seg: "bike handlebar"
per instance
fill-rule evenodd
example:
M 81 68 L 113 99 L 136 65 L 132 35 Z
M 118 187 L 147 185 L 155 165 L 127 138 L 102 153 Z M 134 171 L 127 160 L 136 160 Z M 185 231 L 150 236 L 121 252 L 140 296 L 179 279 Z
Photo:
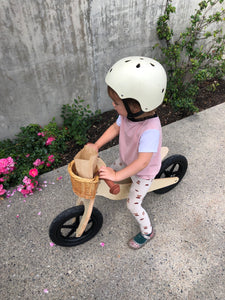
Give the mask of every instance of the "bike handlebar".
M 104 179 L 104 180 L 109 187 L 110 189 L 110 193 L 115 195 L 119 193 L 120 192 L 120 188 L 119 184 L 115 184 L 114 182 L 110 180 Z

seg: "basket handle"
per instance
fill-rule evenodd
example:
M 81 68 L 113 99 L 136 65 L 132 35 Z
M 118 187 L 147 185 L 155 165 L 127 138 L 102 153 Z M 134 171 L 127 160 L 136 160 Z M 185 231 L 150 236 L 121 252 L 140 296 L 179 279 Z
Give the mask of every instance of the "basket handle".
M 110 193 L 115 195 L 119 193 L 120 192 L 120 188 L 119 184 L 115 184 L 113 181 L 106 179 L 104 179 L 104 180 L 109 187 L 110 189 Z

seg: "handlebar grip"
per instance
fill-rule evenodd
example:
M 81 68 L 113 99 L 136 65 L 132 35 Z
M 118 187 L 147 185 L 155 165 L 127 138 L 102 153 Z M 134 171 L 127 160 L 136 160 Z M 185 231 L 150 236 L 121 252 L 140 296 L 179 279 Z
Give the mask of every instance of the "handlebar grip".
M 109 187 L 110 189 L 110 193 L 115 195 L 119 193 L 120 192 L 120 188 L 119 184 L 115 184 L 114 182 L 110 180 L 104 179 L 104 180 Z

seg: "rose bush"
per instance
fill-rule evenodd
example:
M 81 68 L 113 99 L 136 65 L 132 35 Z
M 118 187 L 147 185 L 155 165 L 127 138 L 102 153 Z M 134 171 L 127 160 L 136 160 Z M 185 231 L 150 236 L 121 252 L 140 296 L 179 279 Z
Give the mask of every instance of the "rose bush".
M 38 186 L 38 176 L 55 168 L 60 160 L 60 153 L 63 153 L 66 149 L 66 142 L 69 138 L 66 129 L 60 129 L 53 120 L 48 125 L 43 128 L 37 124 L 31 124 L 26 127 L 22 127 L 20 132 L 14 141 L 8 140 L 0 142 L 0 195 L 7 197 L 11 196 L 13 193 L 9 191 L 9 187 L 17 186 L 16 190 L 21 193 L 26 197 L 34 192 Z
M 73 139 L 75 139 L 79 145 L 81 140 L 86 139 L 87 130 L 90 126 L 93 123 L 100 119 L 95 117 L 100 115 L 100 110 L 94 114 L 86 108 L 81 105 L 71 108 L 69 104 L 62 108 L 62 115 L 64 122 L 64 127 L 60 128 L 56 123 L 54 117 L 50 123 L 43 127 L 37 124 L 31 124 L 25 127 L 21 127 L 19 132 L 14 140 L 7 139 L 7 140 L 0 141 L 0 196 L 9 197 L 13 195 L 16 191 L 20 192 L 26 197 L 34 192 L 38 187 L 38 176 L 53 169 L 59 165 L 61 161 L 61 155 L 66 152 L 67 146 L 67 142 Z M 8 189 L 17 186 L 12 191 Z M 78 138 L 73 137 L 77 134 Z M 78 120 L 76 117 L 79 115 Z
M 0 185 L 0 196 L 4 196 L 8 197 L 13 195 L 15 193 L 5 190 L 4 185 L 2 185 L 7 183 L 7 181 L 10 181 L 10 177 L 14 175 L 14 172 L 16 169 L 14 160 L 10 157 L 6 158 L 0 159 L 0 177 L 0 181 L 4 183 Z M 29 170 L 29 174 L 32 178 L 32 179 L 26 176 L 22 179 L 23 184 L 19 184 L 19 186 L 17 186 L 17 191 L 22 193 L 26 198 L 28 194 L 33 194 L 38 185 L 37 177 L 38 175 L 38 170 L 35 168 Z M 36 164 L 40 165 L 45 162 L 38 159 L 37 159 L 33 164 L 38 165 Z M 52 154 L 51 159 L 54 160 Z M 42 163 L 36 163 L 40 161 Z

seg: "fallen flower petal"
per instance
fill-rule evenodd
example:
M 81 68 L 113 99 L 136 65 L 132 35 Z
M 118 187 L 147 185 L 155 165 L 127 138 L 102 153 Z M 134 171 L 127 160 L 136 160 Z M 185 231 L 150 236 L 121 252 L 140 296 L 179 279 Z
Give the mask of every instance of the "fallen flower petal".
M 52 242 L 50 242 L 50 246 L 52 247 L 56 245 Z
M 48 293 L 48 289 L 44 289 L 44 293 Z
M 39 214 L 37 215 L 41 215 L 41 211 L 37 213 Z
M 106 243 L 102 242 L 99 244 L 103 247 L 106 245 L 104 244 Z
M 57 178 L 57 180 L 61 180 L 62 178 L 62 176 L 61 176 Z
M 21 184 L 18 186 L 17 187 L 17 191 L 20 192 L 21 192 L 21 191 L 25 186 Z
M 16 194 L 16 189 L 14 189 L 11 194 L 10 197 L 14 196 L 15 192 Z
M 19 218 L 19 214 L 18 215 L 17 213 L 16 218 Z
M 6 194 L 6 198 L 8 198 L 14 195 L 13 191 L 11 194 L 11 191 L 7 191 Z

